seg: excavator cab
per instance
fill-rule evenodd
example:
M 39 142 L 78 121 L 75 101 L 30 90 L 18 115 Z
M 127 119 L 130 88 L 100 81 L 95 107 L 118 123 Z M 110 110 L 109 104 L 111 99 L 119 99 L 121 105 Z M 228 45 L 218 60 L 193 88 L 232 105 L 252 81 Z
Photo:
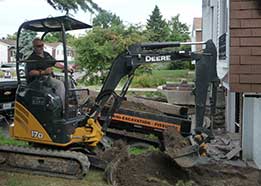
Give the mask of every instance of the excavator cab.
M 85 89 L 76 89 L 70 86 L 68 67 L 66 37 L 66 32 L 71 30 L 86 29 L 91 28 L 91 25 L 84 23 L 65 15 L 66 16 L 55 17 L 51 17 L 24 22 L 19 28 L 17 33 L 16 60 L 18 87 L 16 94 L 14 121 L 10 128 L 10 135 L 16 139 L 27 141 L 37 144 L 44 144 L 65 147 L 69 147 L 77 143 L 81 144 L 88 147 L 96 146 L 102 137 L 101 127 L 98 122 L 88 120 L 88 116 L 77 111 L 78 107 L 77 102 L 71 105 L 70 102 L 76 92 L 83 91 L 88 91 Z M 64 108 L 60 97 L 56 94 L 56 90 L 48 83 L 48 77 L 42 78 L 41 76 L 29 83 L 24 75 L 19 68 L 19 64 L 38 63 L 49 63 L 52 61 L 45 61 L 27 60 L 28 53 L 33 52 L 25 49 L 29 47 L 24 45 L 26 38 L 26 32 L 30 34 L 37 33 L 37 37 L 40 35 L 43 42 L 45 37 L 49 33 L 58 33 L 62 36 L 63 58 L 62 60 L 57 60 L 54 62 L 59 62 L 64 64 L 64 73 L 65 101 Z M 30 44 L 32 41 L 28 41 Z M 53 51 L 49 51 L 51 54 Z

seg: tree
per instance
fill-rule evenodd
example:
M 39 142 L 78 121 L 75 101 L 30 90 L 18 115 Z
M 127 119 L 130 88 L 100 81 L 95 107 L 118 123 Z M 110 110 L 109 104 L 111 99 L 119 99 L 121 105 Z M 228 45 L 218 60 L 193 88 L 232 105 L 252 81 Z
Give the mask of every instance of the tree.
M 68 12 L 70 10 L 76 11 L 80 8 L 84 11 L 88 11 L 92 13 L 94 13 L 94 11 L 98 11 L 98 12 L 102 11 L 102 8 L 101 8 L 95 3 L 91 0 L 47 0 L 47 4 L 48 3 L 55 9 Z
M 46 35 L 44 39 L 46 43 L 47 42 L 51 43 L 56 42 L 62 42 L 62 36 L 60 32 L 52 32 L 54 33 L 50 33 Z M 72 35 L 68 33 L 66 33 L 66 40 L 69 45 L 72 45 L 75 39 L 75 36 Z
M 104 29 L 99 27 L 95 27 L 85 36 L 77 39 L 75 43 L 77 56 L 76 57 L 76 61 L 87 73 L 85 80 L 87 80 L 89 84 L 101 83 L 101 80 L 104 80 L 112 61 L 116 58 L 116 56 L 123 52 L 126 48 L 128 46 L 134 43 L 141 42 L 145 40 L 144 35 L 138 29 L 133 32 L 134 28 L 132 26 L 132 32 L 127 28 L 122 28 L 121 26 L 117 29 L 115 29 L 116 26 L 112 28 L 108 28 Z
M 169 31 L 167 23 L 162 17 L 160 10 L 157 5 L 156 5 L 152 13 L 147 21 L 146 30 L 147 28 L 147 34 L 150 41 L 165 41 L 167 38 L 169 34 Z
M 174 41 L 186 41 L 190 39 L 189 32 L 189 26 L 188 28 L 187 24 L 180 22 L 179 17 L 180 16 L 179 14 L 173 17 L 172 17 L 170 21 L 168 21 L 168 25 L 170 30 L 169 40 Z
M 119 25 L 123 26 L 123 23 L 121 19 L 117 15 L 107 11 L 101 11 L 93 20 L 93 26 L 97 27 L 106 28 L 112 27 L 115 26 L 119 26 Z
M 20 41 L 19 40 L 20 44 L 21 47 L 20 50 L 21 55 L 20 56 L 24 59 L 28 58 L 29 56 L 32 52 L 33 51 L 32 40 L 36 37 L 37 33 L 32 31 L 26 30 L 25 30 L 21 32 Z
M 16 40 L 17 36 L 17 32 L 13 33 L 15 34 L 7 34 L 6 40 L 7 39 L 12 40 Z

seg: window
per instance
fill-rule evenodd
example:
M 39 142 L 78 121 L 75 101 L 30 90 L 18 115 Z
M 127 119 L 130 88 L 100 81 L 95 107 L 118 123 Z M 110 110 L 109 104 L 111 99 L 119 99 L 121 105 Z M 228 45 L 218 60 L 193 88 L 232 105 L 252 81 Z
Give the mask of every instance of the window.
M 219 20 L 219 38 L 218 42 L 219 49 L 218 47 L 219 53 L 219 59 L 221 60 L 225 60 L 226 58 L 226 53 L 227 35 L 227 31 L 228 25 L 227 27 L 228 21 L 228 12 L 227 1 L 225 0 L 220 0 Z
M 10 56 L 13 57 L 15 57 L 16 53 L 16 51 L 15 50 L 11 50 L 10 52 Z

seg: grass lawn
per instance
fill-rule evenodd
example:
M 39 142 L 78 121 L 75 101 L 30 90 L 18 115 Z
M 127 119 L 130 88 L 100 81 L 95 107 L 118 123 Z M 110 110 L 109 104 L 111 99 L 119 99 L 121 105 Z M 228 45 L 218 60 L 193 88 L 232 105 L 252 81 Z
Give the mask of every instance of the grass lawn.
M 166 80 L 164 81 L 176 82 L 180 82 L 181 79 L 186 79 L 191 82 L 194 78 L 194 71 L 184 70 L 153 70 L 152 72 L 152 76 L 154 76 L 156 78 L 161 78 Z
M 183 79 L 185 79 L 189 82 L 193 81 L 195 76 L 193 71 L 185 70 L 154 70 L 153 69 L 152 74 L 145 74 L 137 75 L 135 76 L 131 85 L 131 87 L 135 88 L 150 87 L 156 87 L 160 85 L 166 84 L 166 82 L 179 82 Z
M 29 145 L 27 143 L 23 141 L 19 141 L 8 137 L 7 138 L 5 134 L 4 136 L 4 133 L 2 129 L 0 127 L 0 145 L 14 145 L 21 146 L 25 146 Z
M 42 176 L 33 175 L 17 173 L 12 173 L 4 171 L 0 171 L 0 186 L 108 186 L 108 184 L 104 181 L 103 177 L 104 177 L 103 171 L 95 170 L 91 169 L 86 177 L 81 180 L 73 180 L 58 178 Z

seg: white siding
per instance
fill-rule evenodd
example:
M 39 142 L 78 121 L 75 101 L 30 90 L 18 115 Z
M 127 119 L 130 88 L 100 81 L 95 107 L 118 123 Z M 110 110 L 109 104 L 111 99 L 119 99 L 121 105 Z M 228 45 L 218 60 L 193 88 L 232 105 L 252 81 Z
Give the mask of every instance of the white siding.
M 56 47 L 56 59 L 59 60 L 64 60 L 63 50 L 63 46 L 64 45 L 60 44 Z M 67 59 L 68 61 L 70 60 L 68 59 Z
M 44 46 L 44 51 L 48 52 L 51 56 L 52 54 L 52 50 L 54 49 L 50 46 L 46 44 Z
M 243 134 L 242 138 L 243 158 L 244 160 L 248 160 L 252 161 L 253 160 L 260 169 L 261 167 L 261 155 L 260 157 L 261 152 L 261 148 L 260 144 L 261 138 L 261 122 L 260 124 L 261 118 L 261 98 L 250 97 L 246 97 L 244 98 L 243 117 Z
M 60 44 L 56 47 L 56 59 L 59 60 L 64 60 L 63 47 L 62 43 Z M 73 61 L 74 61 L 74 56 L 73 58 L 70 54 L 69 56 L 68 53 L 71 53 L 71 50 L 68 46 L 67 48 L 67 60 L 68 62 Z
M 227 33 L 226 45 L 227 51 L 227 55 L 226 56 L 228 56 L 228 51 L 229 46 L 228 31 L 228 18 L 227 13 L 228 1 L 224 0 L 203 0 L 202 7 L 202 16 L 203 34 L 202 32 L 203 37 L 203 41 L 207 40 L 212 39 L 215 44 L 217 48 L 217 52 L 218 52 L 219 46 L 219 37 L 225 33 Z M 219 60 L 218 58 L 217 65 L 217 69 L 218 77 L 221 79 L 225 76 L 228 71 L 228 61 L 229 61 L 228 57 L 227 58 L 226 60 Z
M 8 62 L 8 46 L 6 44 L 2 44 L 0 41 L 0 64 L 3 64 Z

